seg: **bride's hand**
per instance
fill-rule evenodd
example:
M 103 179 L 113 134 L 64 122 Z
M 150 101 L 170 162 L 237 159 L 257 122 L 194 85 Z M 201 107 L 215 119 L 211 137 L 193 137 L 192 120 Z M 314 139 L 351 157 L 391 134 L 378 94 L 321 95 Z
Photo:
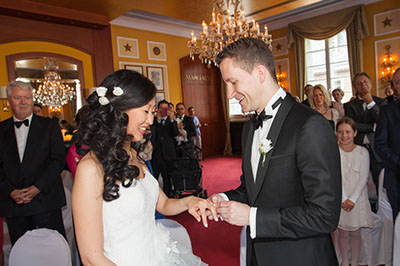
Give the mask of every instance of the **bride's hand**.
M 204 227 L 208 227 L 206 211 L 209 210 L 212 214 L 216 221 L 218 220 L 217 216 L 216 207 L 213 206 L 210 202 L 205 199 L 200 198 L 192 196 L 189 196 L 187 203 L 188 211 L 199 223 L 202 219 Z

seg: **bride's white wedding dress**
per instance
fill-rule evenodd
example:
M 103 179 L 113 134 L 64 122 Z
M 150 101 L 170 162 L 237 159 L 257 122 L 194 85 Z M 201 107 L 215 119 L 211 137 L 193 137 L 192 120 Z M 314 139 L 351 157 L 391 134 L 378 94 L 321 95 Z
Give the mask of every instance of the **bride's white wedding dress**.
M 132 186 L 126 188 L 120 185 L 120 197 L 110 202 L 103 201 L 104 255 L 119 266 L 130 265 L 199 265 L 206 265 L 186 247 L 171 239 L 168 230 L 161 224 L 155 222 L 155 209 L 159 193 L 158 183 L 152 175 L 145 169 L 145 177 L 134 182 Z

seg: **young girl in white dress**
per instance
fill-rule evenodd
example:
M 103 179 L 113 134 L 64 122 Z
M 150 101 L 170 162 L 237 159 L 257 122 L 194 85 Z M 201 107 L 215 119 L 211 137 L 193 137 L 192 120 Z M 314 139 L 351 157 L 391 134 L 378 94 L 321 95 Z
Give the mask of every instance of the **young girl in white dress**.
M 200 259 L 191 253 L 189 249 L 172 240 L 167 229 L 155 221 L 155 210 L 165 215 L 175 215 L 187 210 L 207 227 L 206 211 L 210 211 L 217 217 L 214 207 L 206 200 L 191 196 L 181 199 L 169 199 L 159 187 L 157 181 L 151 174 L 140 157 L 141 147 L 133 149 L 132 141 L 141 141 L 146 130 L 153 122 L 154 117 L 156 88 L 153 83 L 141 74 L 128 70 L 120 70 L 110 74 L 87 100 L 90 110 L 81 124 L 77 146 L 77 152 L 84 156 L 78 164 L 72 195 L 72 206 L 78 247 L 84 265 L 203 265 Z
M 367 149 L 361 146 L 354 144 L 354 139 L 357 134 L 356 125 L 352 118 L 344 117 L 338 120 L 336 129 L 338 142 L 340 150 L 341 162 L 342 184 L 342 208 L 338 227 L 339 235 L 339 247 L 342 258 L 342 265 L 349 265 L 349 252 L 351 248 L 351 266 L 358 265 L 359 256 L 361 244 L 361 239 L 360 230 L 364 227 L 372 227 L 372 219 L 371 210 L 368 198 L 367 184 L 369 173 L 369 154 Z

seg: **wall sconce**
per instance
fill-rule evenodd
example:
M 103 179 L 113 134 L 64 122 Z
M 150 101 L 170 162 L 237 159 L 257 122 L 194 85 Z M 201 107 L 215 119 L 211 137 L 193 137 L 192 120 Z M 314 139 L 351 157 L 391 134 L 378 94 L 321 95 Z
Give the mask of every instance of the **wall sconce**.
M 285 89 L 285 85 L 284 84 L 285 80 L 286 80 L 284 75 L 281 70 L 281 65 L 278 65 L 278 70 L 276 76 L 278 81 L 278 85 L 283 88 Z
M 0 89 L 0 99 L 7 99 L 6 86 L 1 86 Z M 2 104 L 2 111 L 5 112 L 9 112 L 9 108 L 8 101 L 6 100 L 1 100 Z
M 390 45 L 386 45 L 385 48 L 387 52 L 386 51 L 386 55 L 383 59 L 382 65 L 384 69 L 383 70 L 381 73 L 382 74 L 381 81 L 381 82 L 384 88 L 385 87 L 390 84 L 392 76 L 395 71 L 395 68 L 396 62 L 393 58 L 390 53 L 390 49 L 391 47 Z

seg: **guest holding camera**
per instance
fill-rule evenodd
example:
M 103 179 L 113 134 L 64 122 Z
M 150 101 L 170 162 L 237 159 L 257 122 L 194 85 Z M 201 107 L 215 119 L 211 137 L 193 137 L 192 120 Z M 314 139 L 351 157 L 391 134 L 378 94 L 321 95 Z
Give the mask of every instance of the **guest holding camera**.
M 157 115 L 154 119 L 153 128 L 152 134 L 155 134 L 153 155 L 152 156 L 151 165 L 153 169 L 154 175 L 157 180 L 160 173 L 161 173 L 163 181 L 163 190 L 168 197 L 170 196 L 171 186 L 169 175 L 172 166 L 172 162 L 176 157 L 175 147 L 174 140 L 175 142 L 175 137 L 179 135 L 177 124 L 174 118 L 174 113 L 173 109 L 169 106 L 167 101 L 163 100 L 158 103 Z

